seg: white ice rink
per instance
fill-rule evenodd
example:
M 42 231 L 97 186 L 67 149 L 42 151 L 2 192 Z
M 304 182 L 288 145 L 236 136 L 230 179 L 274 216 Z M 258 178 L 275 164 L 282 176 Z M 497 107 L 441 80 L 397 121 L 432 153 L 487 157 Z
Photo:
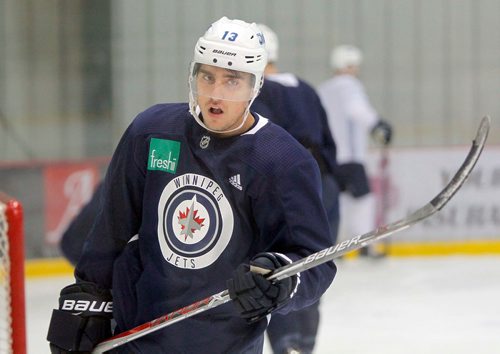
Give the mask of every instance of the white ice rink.
M 483 354 L 500 353 L 500 257 L 481 257 L 393 258 L 378 260 L 362 259 L 337 261 L 339 271 L 336 279 L 322 300 L 322 320 L 316 354 L 362 354 L 366 353 L 403 354 Z M 65 278 L 35 279 L 27 281 L 28 354 L 45 354 L 49 352 L 45 337 L 51 310 L 56 304 L 59 290 L 73 279 Z

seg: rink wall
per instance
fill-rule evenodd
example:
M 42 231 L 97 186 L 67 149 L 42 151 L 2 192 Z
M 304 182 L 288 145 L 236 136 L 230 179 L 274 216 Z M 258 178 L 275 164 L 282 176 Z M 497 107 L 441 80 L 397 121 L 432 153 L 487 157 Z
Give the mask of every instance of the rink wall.
M 59 246 L 60 238 L 73 218 L 91 197 L 96 186 L 103 176 L 109 162 L 109 157 L 76 160 L 35 160 L 19 162 L 0 163 L 0 189 L 19 200 L 23 204 L 24 216 L 25 244 L 25 254 L 27 259 L 51 258 L 60 256 Z
M 500 241 L 500 147 L 487 145 L 475 168 L 461 189 L 441 211 L 430 218 L 403 231 L 394 238 L 394 242 L 415 243 L 424 243 Z M 436 149 L 426 148 L 412 149 L 406 148 L 389 151 L 387 206 L 385 210 L 386 221 L 394 221 L 426 204 L 445 187 L 461 165 L 469 150 L 469 146 Z M 379 201 L 381 195 L 380 184 L 381 180 L 379 151 L 374 150 L 370 152 L 369 174 L 371 175 L 373 188 Z
M 461 189 L 441 211 L 426 220 L 390 237 L 387 242 L 389 254 L 396 256 L 427 255 L 500 253 L 500 146 L 487 145 L 471 175 Z M 386 197 L 384 218 L 386 222 L 395 221 L 424 205 L 443 189 L 462 163 L 469 150 L 469 145 L 449 148 L 421 148 L 417 149 L 407 148 L 389 150 L 388 159 L 387 176 L 385 183 L 381 167 L 382 155 L 380 150 L 371 150 L 368 168 L 379 209 L 383 202 L 382 195 Z M 387 192 L 383 194 L 382 189 L 385 185 Z
M 109 158 L 73 161 L 42 161 L 18 164 L 0 165 L 0 174 L 3 190 L 19 198 L 25 208 L 26 252 L 27 258 L 26 271 L 29 276 L 66 274 L 72 271 L 72 267 L 61 259 L 58 244 L 59 238 L 71 219 L 91 196 L 94 188 L 105 172 Z M 500 254 L 500 146 L 487 145 L 474 171 L 462 188 L 443 210 L 430 218 L 389 238 L 386 245 L 390 255 L 397 256 L 468 254 Z M 368 169 L 376 198 L 380 203 L 382 194 L 387 196 L 384 218 L 388 223 L 397 220 L 426 204 L 444 187 L 461 164 L 467 154 L 469 145 L 449 148 L 400 148 L 390 150 L 388 156 L 387 193 L 382 192 L 383 175 L 380 169 L 380 150 L 370 150 Z

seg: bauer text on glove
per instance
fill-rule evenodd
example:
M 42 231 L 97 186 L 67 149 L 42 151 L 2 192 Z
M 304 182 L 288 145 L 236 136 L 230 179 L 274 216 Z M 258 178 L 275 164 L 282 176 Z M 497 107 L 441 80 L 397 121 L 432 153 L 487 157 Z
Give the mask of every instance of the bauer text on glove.
M 98 288 L 94 283 L 82 282 L 70 285 L 62 289 L 59 300 L 59 309 L 54 309 L 51 318 L 47 339 L 50 343 L 51 352 L 59 354 L 68 353 L 90 353 L 98 343 L 111 336 L 111 326 L 110 321 L 112 317 L 112 297 L 109 291 Z

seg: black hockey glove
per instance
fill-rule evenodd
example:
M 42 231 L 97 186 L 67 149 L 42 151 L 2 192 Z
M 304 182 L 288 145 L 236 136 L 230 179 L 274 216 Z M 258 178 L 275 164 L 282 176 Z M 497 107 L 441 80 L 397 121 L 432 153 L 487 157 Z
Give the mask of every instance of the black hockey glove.
M 354 198 L 360 198 L 370 193 L 370 185 L 367 173 L 365 167 L 361 163 L 353 162 L 348 163 L 339 164 L 336 170 L 336 178 L 342 191 L 347 192 Z
M 372 136 L 375 141 L 380 144 L 386 146 L 390 144 L 392 139 L 392 127 L 388 122 L 381 119 L 380 119 L 374 127 L 372 128 L 371 133 Z
M 111 336 L 112 298 L 110 291 L 98 288 L 94 283 L 83 282 L 70 285 L 62 289 L 59 299 L 59 309 L 54 309 L 52 315 L 48 332 L 47 339 L 50 343 L 50 349 L 52 354 L 79 353 L 90 353 L 98 343 Z
M 293 295 L 296 289 L 298 276 L 294 276 L 278 281 L 269 281 L 261 274 L 250 271 L 250 266 L 254 266 L 262 269 L 273 270 L 281 267 L 289 263 L 284 258 L 277 254 L 273 253 L 259 253 L 249 264 L 241 264 L 233 274 L 233 278 L 227 281 L 227 285 L 230 297 L 240 315 L 250 323 L 260 320 L 272 312 L 286 303 Z

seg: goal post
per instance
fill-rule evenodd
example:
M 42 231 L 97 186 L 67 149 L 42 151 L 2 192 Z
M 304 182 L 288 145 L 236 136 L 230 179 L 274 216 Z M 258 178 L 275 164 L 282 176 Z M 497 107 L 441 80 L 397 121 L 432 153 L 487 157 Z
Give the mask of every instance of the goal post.
M 26 343 L 25 298 L 24 269 L 24 243 L 23 210 L 21 203 L 17 200 L 0 191 L 0 353 L 13 354 L 26 354 Z

